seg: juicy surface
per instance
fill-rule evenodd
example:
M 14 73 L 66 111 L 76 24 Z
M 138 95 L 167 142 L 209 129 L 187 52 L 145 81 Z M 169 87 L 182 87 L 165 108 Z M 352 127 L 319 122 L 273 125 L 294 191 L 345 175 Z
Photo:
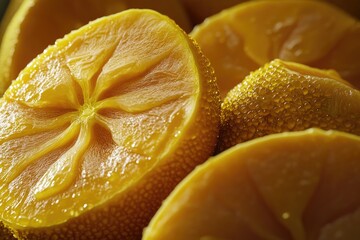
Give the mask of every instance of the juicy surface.
M 15 227 L 39 227 L 55 225 L 76 217 L 100 205 L 130 187 L 157 165 L 161 163 L 174 152 L 183 136 L 182 132 L 192 119 L 200 95 L 199 73 L 187 38 L 175 24 L 168 19 L 153 12 L 134 10 L 98 20 L 88 25 L 58 41 L 28 65 L 10 87 L 0 101 L 0 117 L 1 121 L 0 136 L 1 195 L 0 202 L 1 218 Z
M 246 77 L 244 81 L 229 92 L 222 104 L 221 121 L 221 128 L 219 140 L 219 150 L 222 151 L 238 143 L 250 140 L 259 137 L 279 132 L 304 130 L 311 127 L 316 127 L 324 129 L 335 129 L 360 135 L 360 92 L 350 86 L 333 71 L 324 71 L 298 64 L 278 60 L 274 60 Z
M 360 61 L 358 57 L 360 53 L 360 23 L 342 11 L 323 2 L 315 1 L 304 1 L 298 0 L 292 1 L 275 0 L 271 1 L 255 1 L 238 5 L 211 17 L 195 28 L 191 34 L 199 44 L 214 66 L 219 83 L 219 87 L 223 98 L 230 89 L 240 82 L 253 70 L 276 58 L 305 64 L 314 67 L 325 69 L 333 69 L 339 72 L 341 76 L 355 86 L 360 88 Z
M 145 8 L 154 9 L 173 18 L 185 31 L 190 31 L 190 23 L 184 10 L 177 0 L 157 0 L 157 5 L 148 0 L 102 0 L 104 1 L 90 0 L 75 1 L 69 0 L 24 0 L 22 4 L 7 27 L 1 46 L 0 57 L 0 63 L 2 67 L 0 70 L 0 95 L 2 95 L 13 79 L 16 79 L 19 73 L 28 63 L 45 49 L 49 45 L 53 45 L 57 38 L 62 38 L 65 34 L 86 24 L 91 20 L 119 12 L 131 8 Z
M 352 240 L 359 239 L 360 233 L 358 229 L 360 205 L 360 192 L 354 190 L 360 187 L 360 138 L 354 135 L 333 131 L 324 131 L 316 129 L 311 129 L 302 132 L 284 133 L 265 137 L 238 145 L 212 158 L 199 167 L 183 180 L 165 202 L 153 219 L 145 232 L 143 240 L 153 240 L 172 239 L 176 240 L 215 239 L 289 240 L 348 239 Z

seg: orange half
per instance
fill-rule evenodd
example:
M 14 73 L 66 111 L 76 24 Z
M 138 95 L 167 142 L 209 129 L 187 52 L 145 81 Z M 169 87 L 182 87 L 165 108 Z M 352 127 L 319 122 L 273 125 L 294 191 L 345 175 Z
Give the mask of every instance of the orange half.
M 343 78 L 351 83 L 356 87 L 360 88 L 360 30 L 360 22 L 339 9 L 322 1 L 310 1 L 296 0 L 292 1 L 280 0 L 265 1 L 261 0 L 243 3 L 223 11 L 209 18 L 193 30 L 191 34 L 211 61 L 216 73 L 221 94 L 224 99 L 229 90 L 239 83 L 252 71 L 276 58 L 308 65 L 316 68 L 336 70 Z
M 322 239 L 331 240 L 344 239 L 351 240 L 360 239 L 359 225 L 360 221 L 360 188 L 360 137 L 342 132 L 310 129 L 305 131 L 275 134 L 240 144 L 210 159 L 195 170 L 182 181 L 165 201 L 145 231 L 143 240 L 199 240 L 248 239 L 255 240 L 315 240 Z
M 299 131 L 314 127 L 329 130 L 337 130 L 354 134 L 360 135 L 360 91 L 352 87 L 334 71 L 326 71 L 291 62 L 276 59 L 248 75 L 244 80 L 230 91 L 222 103 L 221 108 L 221 128 L 218 143 L 218 150 L 222 151 L 241 142 L 271 134 L 290 131 Z
M 76 239 L 80 236 L 90 239 L 139 239 L 142 231 L 163 200 L 176 184 L 198 164 L 206 160 L 213 152 L 218 132 L 220 101 L 214 75 L 209 63 L 198 48 L 172 20 L 151 10 L 128 10 L 115 15 L 99 19 L 71 33 L 48 48 L 25 68 L 0 100 L 0 181 L 0 219 L 21 239 L 37 239 L 55 237 L 62 239 Z

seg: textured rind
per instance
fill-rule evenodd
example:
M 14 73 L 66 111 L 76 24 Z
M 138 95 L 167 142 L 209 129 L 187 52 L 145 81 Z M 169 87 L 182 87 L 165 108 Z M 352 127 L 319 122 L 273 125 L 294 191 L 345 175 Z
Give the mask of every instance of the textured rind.
M 239 144 L 211 158 L 206 162 L 199 166 L 180 183 L 166 200 L 146 229 L 144 235 L 143 240 L 167 240 L 172 233 L 176 240 L 186 239 L 191 240 L 200 239 L 203 235 L 208 237 L 203 239 L 254 239 L 311 240 L 320 239 L 338 239 L 339 235 L 352 237 L 347 239 L 358 239 L 360 235 L 357 225 L 359 220 L 360 198 L 358 191 L 351 191 L 351 188 L 359 187 L 360 179 L 358 174 L 360 170 L 360 137 L 350 134 L 333 130 L 327 131 L 313 128 L 303 131 L 274 134 Z M 285 215 L 274 208 L 271 202 L 272 196 L 281 201 L 285 201 L 285 205 L 294 207 Z M 268 215 L 272 216 L 273 226 L 265 226 L 253 220 Z M 251 215 L 244 208 L 253 209 L 250 213 L 254 213 L 259 204 L 266 209 L 260 213 Z M 232 228 L 217 219 L 217 215 L 233 222 Z M 289 196 L 297 198 L 298 201 L 286 202 Z M 300 232 L 293 231 L 299 227 L 296 223 L 300 223 Z M 300 214 L 295 216 L 292 212 L 300 210 Z M 250 231 L 252 237 L 247 237 L 246 230 Z M 206 216 L 198 216 L 199 212 L 206 213 Z M 207 226 L 215 226 L 215 231 Z M 276 192 L 280 189 L 288 191 Z M 229 237 L 229 231 L 234 235 Z M 336 163 L 342 166 L 337 168 Z M 240 222 L 239 227 L 235 224 Z M 297 176 L 292 178 L 292 174 Z
M 166 157 L 137 182 L 132 184 L 128 189 L 105 203 L 79 216 L 59 225 L 45 228 L 33 229 L 13 229 L 19 239 L 33 240 L 42 239 L 140 239 L 143 229 L 148 223 L 165 198 L 182 178 L 183 178 L 198 164 L 202 163 L 213 153 L 218 134 L 220 107 L 220 98 L 213 71 L 209 62 L 192 40 L 170 19 L 163 18 L 179 30 L 179 34 L 183 34 L 193 52 L 195 61 L 199 68 L 199 76 L 193 76 L 199 79 L 199 91 L 195 109 L 192 117 L 185 127 L 180 137 L 176 151 Z
M 9 230 L 11 229 L 6 228 L 2 222 L 0 222 L 0 239 L 3 240 L 12 240 L 16 239 L 13 235 L 13 233 Z
M 243 82 L 230 91 L 222 104 L 220 136 L 218 146 L 218 151 L 222 151 L 236 144 L 269 134 L 290 131 L 298 131 L 313 127 L 325 129 L 332 129 L 360 135 L 360 92 L 351 87 L 334 73 L 306 67 L 305 65 L 295 64 L 296 67 L 289 67 L 288 61 L 274 60 L 246 77 Z

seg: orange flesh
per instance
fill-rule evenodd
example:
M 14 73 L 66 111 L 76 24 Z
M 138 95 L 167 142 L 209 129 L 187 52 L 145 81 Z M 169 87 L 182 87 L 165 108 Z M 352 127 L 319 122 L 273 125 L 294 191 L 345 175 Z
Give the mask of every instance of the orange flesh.
M 70 34 L 40 55 L 22 72 L 0 101 L 0 117 L 2 124 L 0 131 L 0 176 L 2 180 L 0 204 L 1 216 L 8 224 L 18 227 L 38 227 L 58 224 L 100 205 L 134 184 L 175 148 L 182 129 L 190 119 L 196 101 L 199 86 L 196 81 L 197 69 L 185 36 L 178 34 L 178 30 L 170 20 L 165 21 L 156 14 L 143 14 L 135 10 L 130 14 L 122 13 L 96 21 Z
M 240 82 L 253 70 L 276 58 L 305 64 L 314 67 L 326 69 L 333 69 L 339 72 L 342 77 L 360 89 L 360 61 L 358 57 L 360 50 L 359 38 L 360 30 L 360 23 L 356 19 L 349 16 L 345 13 L 324 3 L 315 1 L 302 1 L 298 0 L 292 1 L 274 0 L 272 1 L 253 1 L 235 6 L 209 18 L 193 30 L 191 34 L 199 44 L 204 52 L 209 58 L 214 67 L 219 83 L 219 87 L 223 98 L 230 89 Z
M 360 137 L 335 131 L 323 131 L 316 128 L 301 132 L 285 133 L 269 136 L 238 145 L 214 157 L 199 167 L 183 180 L 165 202 L 145 231 L 144 240 L 181 239 L 238 239 L 295 240 L 338 239 L 339 235 L 349 237 L 344 239 L 359 239 L 360 233 L 358 228 L 360 219 L 360 192 L 354 190 L 360 187 Z

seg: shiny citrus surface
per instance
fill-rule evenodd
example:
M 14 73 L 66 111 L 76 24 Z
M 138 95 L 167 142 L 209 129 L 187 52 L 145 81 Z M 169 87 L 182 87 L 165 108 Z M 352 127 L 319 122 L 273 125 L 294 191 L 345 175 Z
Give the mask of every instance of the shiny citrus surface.
M 59 40 L 30 63 L 8 89 L 0 101 L 0 181 L 0 218 L 16 232 L 19 237 L 27 239 L 40 239 L 52 236 L 62 239 L 72 239 L 84 236 L 93 239 L 137 239 L 163 199 L 182 178 L 198 164 L 206 160 L 214 150 L 218 129 L 220 105 L 219 95 L 212 70 L 208 62 L 198 48 L 174 22 L 165 16 L 150 10 L 130 10 L 96 20 Z
M 354 240 L 360 238 L 359 226 L 360 218 L 360 192 L 354 190 L 360 187 L 360 137 L 336 131 L 325 131 L 317 129 L 310 129 L 305 131 L 275 134 L 240 144 L 210 159 L 195 170 L 183 180 L 166 200 L 145 231 L 143 240 L 164 240 L 168 239 L 179 240 L 247 239 L 251 240 L 266 239 L 288 240 L 349 239 Z
M 360 88 L 360 61 L 358 57 L 360 53 L 360 22 L 341 10 L 321 1 L 305 1 L 299 0 L 289 1 L 280 0 L 264 1 L 260 0 L 247 2 L 225 10 L 209 18 L 193 30 L 191 34 L 199 44 L 203 51 L 209 58 L 215 69 L 221 94 L 224 98 L 228 91 L 243 80 L 250 72 L 276 58 L 296 62 L 323 69 L 334 69 L 346 80 L 352 83 L 355 87 Z
M 77 29 L 94 19 L 112 14 L 131 8 L 145 8 L 154 9 L 161 13 L 169 16 L 177 22 L 185 31 L 190 31 L 191 27 L 185 11 L 177 0 L 156 0 L 156 2 L 144 0 L 83 0 L 79 1 L 67 0 L 23 0 L 17 10 L 9 7 L 9 15 L 11 15 L 11 11 L 16 11 L 7 25 L 5 21 L 3 27 L 5 31 L 0 50 L 0 86 L 0 97 L 10 84 L 12 80 L 16 79 L 19 73 L 28 63 L 45 49 L 49 45 L 53 45 L 57 38 L 61 38 L 72 30 Z M 15 7 L 20 4 L 15 1 L 12 5 Z

